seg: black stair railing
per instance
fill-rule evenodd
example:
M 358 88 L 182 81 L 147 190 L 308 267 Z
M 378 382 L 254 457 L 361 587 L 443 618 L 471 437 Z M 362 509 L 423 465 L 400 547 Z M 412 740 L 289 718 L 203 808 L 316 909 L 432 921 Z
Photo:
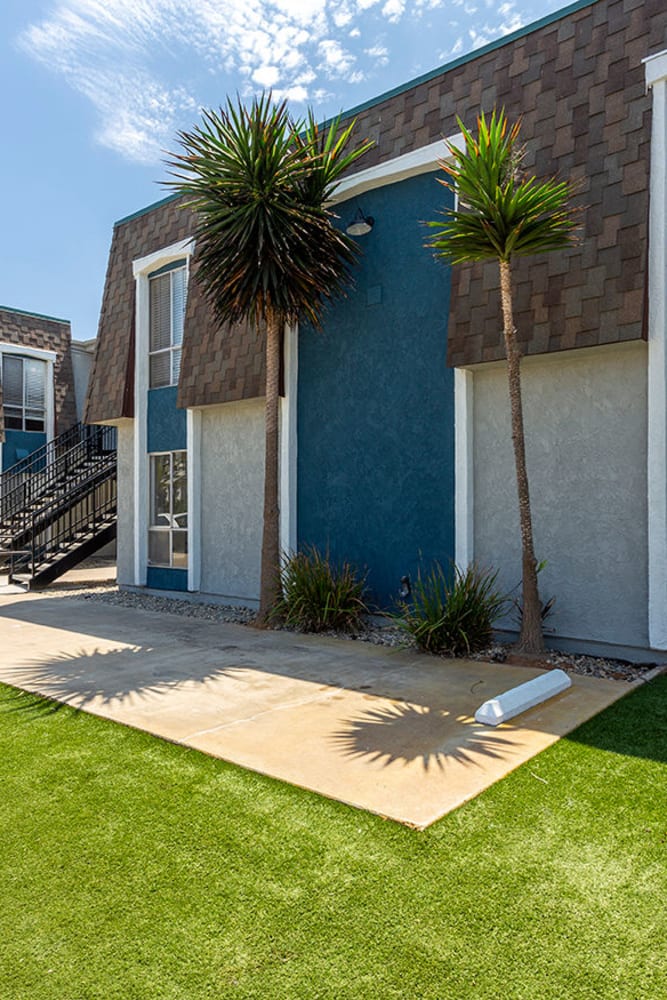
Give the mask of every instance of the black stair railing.
M 27 477 L 34 473 L 42 470 L 53 461 L 55 457 L 67 451 L 82 441 L 88 433 L 89 426 L 79 422 L 11 466 L 0 475 L 0 481 L 5 492 L 10 491 Z
M 41 568 L 63 556 L 113 523 L 117 512 L 116 464 L 114 459 L 79 483 L 67 493 L 67 497 L 57 497 L 48 501 L 38 509 L 31 512 L 28 530 L 30 541 L 24 547 L 28 551 L 14 559 L 14 574 L 27 573 L 34 578 L 38 576 Z
M 7 471 L 0 482 L 0 529 L 5 538 L 24 535 L 30 525 L 34 508 L 45 498 L 67 495 L 76 490 L 79 485 L 87 480 L 93 467 L 109 468 L 112 464 L 115 470 L 115 429 L 111 427 L 77 425 Z

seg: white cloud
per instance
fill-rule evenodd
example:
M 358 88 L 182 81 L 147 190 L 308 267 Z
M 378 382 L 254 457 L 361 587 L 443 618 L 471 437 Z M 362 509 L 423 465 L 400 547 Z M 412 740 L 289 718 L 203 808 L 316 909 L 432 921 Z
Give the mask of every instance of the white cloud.
M 307 88 L 299 85 L 295 85 L 286 89 L 275 89 L 271 92 L 276 100 L 286 100 L 295 103 L 302 103 L 307 101 L 309 96 Z
M 336 28 L 342 28 L 348 25 L 354 19 L 354 12 L 350 4 L 345 0 L 337 7 L 339 8 L 332 10 L 332 20 Z
M 364 49 L 365 54 L 367 55 L 379 65 L 386 65 L 389 60 L 389 53 L 386 46 L 379 44 L 375 44 L 374 46 Z
M 389 21 L 395 23 L 399 21 L 405 9 L 405 0 L 386 0 L 385 4 L 383 5 L 382 12 Z
M 462 14 L 482 5 L 487 17 L 457 28 L 453 53 L 462 51 L 466 31 L 470 48 L 522 26 L 516 0 L 505 0 L 497 7 L 495 0 L 45 0 L 48 13 L 25 30 L 18 41 L 23 50 L 68 81 L 72 88 L 90 100 L 99 117 L 97 141 L 131 159 L 148 163 L 159 163 L 163 150 L 173 147 L 176 130 L 189 127 L 202 101 L 202 91 L 216 93 L 214 104 L 238 87 L 245 96 L 263 87 L 296 102 L 340 99 L 340 94 L 329 92 L 342 82 L 354 86 L 368 77 L 366 71 L 388 65 L 392 49 L 401 47 L 400 35 L 409 15 L 416 19 L 439 7 Z M 381 24 L 383 43 L 373 43 Z
M 352 54 L 344 49 L 337 40 L 329 38 L 321 41 L 319 45 L 319 52 L 322 59 L 322 66 L 326 74 L 330 77 L 338 76 L 348 79 L 353 69 L 355 58 Z
M 252 73 L 252 79 L 263 88 L 269 89 L 274 87 L 280 79 L 280 69 L 276 66 L 262 65 Z
M 169 145 L 182 117 L 182 112 L 188 112 L 188 117 L 197 112 L 197 103 L 188 93 L 179 89 L 171 90 L 163 88 L 148 75 L 138 72 L 121 76 L 103 71 L 89 71 L 85 80 L 80 81 L 80 90 L 89 98 L 100 113 L 102 124 L 95 135 L 102 145 L 138 162 L 153 163 L 160 159 Z
M 232 74 L 246 78 L 259 88 L 276 88 L 298 100 L 307 100 L 307 83 L 315 79 L 307 58 L 318 55 L 317 43 L 326 36 L 328 0 L 246 0 L 241 7 L 237 0 L 59 0 L 43 20 L 28 27 L 18 42 L 32 56 L 67 79 L 71 86 L 90 100 L 101 116 L 98 140 L 134 160 L 156 163 L 161 149 L 173 143 L 173 134 L 191 105 L 197 106 L 194 83 L 189 83 L 190 94 L 184 98 L 185 79 L 193 76 L 193 66 L 206 68 L 210 75 Z M 345 68 L 352 66 L 352 55 L 342 61 Z

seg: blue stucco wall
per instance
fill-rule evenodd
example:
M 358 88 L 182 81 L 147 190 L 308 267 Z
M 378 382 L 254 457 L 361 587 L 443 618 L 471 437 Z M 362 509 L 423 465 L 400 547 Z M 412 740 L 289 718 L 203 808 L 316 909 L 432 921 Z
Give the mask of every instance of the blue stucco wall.
M 187 591 L 188 575 L 187 570 L 164 567 L 152 566 L 147 566 L 147 579 L 146 584 L 148 588 L 176 591 Z
M 41 432 L 13 430 L 9 429 L 5 433 L 5 440 L 2 444 L 2 471 L 6 470 L 18 461 L 35 451 L 46 443 L 46 434 Z
M 436 217 L 450 195 L 430 173 L 373 191 L 336 207 L 343 225 L 353 217 L 358 206 L 376 219 L 372 233 L 358 239 L 364 255 L 355 272 L 355 285 L 346 299 L 336 301 L 327 311 L 322 334 L 307 328 L 300 331 L 298 391 L 298 543 L 329 547 L 334 559 L 348 559 L 367 570 L 371 597 L 382 607 L 393 603 L 402 575 L 415 576 L 421 559 L 448 561 L 454 554 L 454 455 L 453 372 L 446 367 L 446 334 L 450 289 L 450 270 L 422 246 L 429 233 L 419 221 Z
M 147 449 L 149 453 L 185 450 L 187 445 L 186 410 L 177 408 L 176 403 L 178 391 L 176 385 L 162 388 L 149 390 L 147 404 Z

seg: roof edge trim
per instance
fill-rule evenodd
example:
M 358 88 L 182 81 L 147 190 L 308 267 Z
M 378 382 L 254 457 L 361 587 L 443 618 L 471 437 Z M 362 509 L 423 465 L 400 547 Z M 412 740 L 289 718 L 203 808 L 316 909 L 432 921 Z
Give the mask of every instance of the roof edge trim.
M 182 196 L 178 192 L 168 196 L 150 204 L 121 219 L 114 222 L 114 228 L 151 212 L 160 207 L 176 200 Z
M 0 305 L 0 312 L 4 312 L 32 318 L 41 319 L 69 326 L 71 326 L 71 320 L 59 318 L 53 316 L 6 306 Z

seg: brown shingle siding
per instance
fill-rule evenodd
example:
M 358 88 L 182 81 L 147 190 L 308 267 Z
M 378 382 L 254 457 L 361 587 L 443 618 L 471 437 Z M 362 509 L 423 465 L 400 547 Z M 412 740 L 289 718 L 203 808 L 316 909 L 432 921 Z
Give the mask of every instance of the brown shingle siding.
M 557 175 L 579 180 L 583 223 L 582 243 L 576 250 L 515 262 L 516 295 L 515 321 L 528 354 L 640 338 L 644 332 L 642 303 L 646 294 L 646 256 L 651 95 L 645 91 L 643 57 L 667 48 L 667 8 L 663 0 L 599 0 L 367 107 L 356 114 L 358 139 L 372 138 L 376 144 L 363 160 L 364 169 L 458 132 L 457 115 L 471 128 L 481 107 L 504 106 L 512 119 L 522 116 L 527 165 L 540 176 Z M 87 410 L 90 421 L 131 415 L 131 396 L 126 387 L 133 331 L 134 285 L 131 260 L 192 234 L 192 218 L 174 200 L 115 227 L 101 317 L 98 353 Z M 264 394 L 263 339 L 246 327 L 218 328 L 194 277 L 189 290 L 179 396 L 180 406 L 202 405 Z M 453 267 L 448 359 L 454 366 L 501 358 L 503 354 L 496 266 Z
M 10 309 L 0 308 L 0 342 L 56 352 L 56 359 L 54 367 L 54 383 L 55 434 L 60 433 L 68 429 L 76 423 L 77 419 L 71 351 L 71 331 L 69 321 L 63 321 Z M 4 439 L 4 423 L 2 405 L 2 390 L 0 384 L 0 440 Z
M 480 107 L 504 106 L 511 118 L 523 117 L 522 137 L 527 144 L 526 164 L 540 176 L 556 174 L 581 180 L 577 202 L 585 207 L 582 243 L 577 251 L 550 255 L 537 266 L 535 260 L 516 260 L 516 322 L 529 354 L 606 341 L 639 339 L 643 334 L 641 297 L 645 295 L 651 95 L 646 93 L 642 58 L 667 48 L 667 8 L 662 0 L 600 0 L 428 81 L 429 101 L 441 114 L 424 118 L 430 129 L 428 141 L 457 132 L 456 114 L 472 127 Z M 469 364 L 503 355 L 495 265 L 454 268 L 449 329 L 449 364 Z M 373 153 L 375 163 L 391 157 L 395 134 L 389 135 L 387 123 L 398 120 L 407 95 L 399 94 L 357 115 L 359 135 L 366 135 L 366 122 L 373 118 L 379 145 Z M 404 151 L 424 144 L 421 133 L 405 137 Z M 544 309 L 550 309 L 544 326 Z
M 182 200 L 172 199 L 118 224 L 114 230 L 100 320 L 98 344 L 87 403 L 86 418 L 90 423 L 134 416 L 133 390 L 130 383 L 133 379 L 135 286 L 132 268 L 133 261 L 193 235 L 195 224 L 192 212 L 182 207 Z M 180 406 L 195 406 L 253 397 L 264 394 L 263 338 L 242 327 L 221 327 L 215 320 L 196 278 L 197 267 L 195 254 L 188 291 L 178 400 Z

